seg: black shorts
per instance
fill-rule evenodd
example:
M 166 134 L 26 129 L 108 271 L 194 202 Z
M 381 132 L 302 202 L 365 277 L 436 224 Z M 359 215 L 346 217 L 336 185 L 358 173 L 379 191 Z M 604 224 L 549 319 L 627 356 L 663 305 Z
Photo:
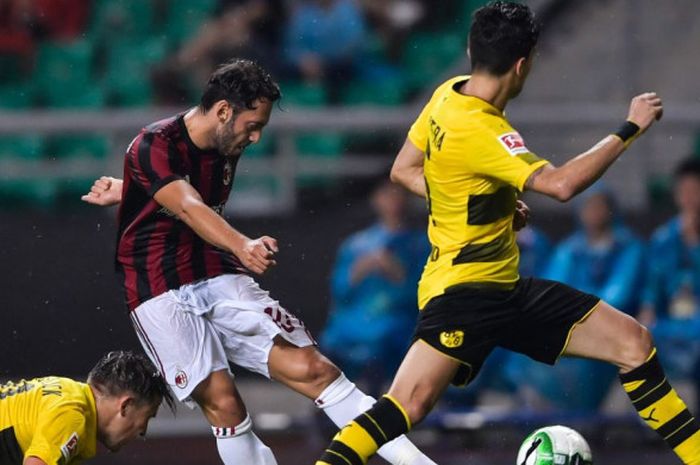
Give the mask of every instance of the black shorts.
M 422 340 L 437 350 L 463 363 L 452 382 L 456 385 L 464 385 L 473 379 L 492 350 L 498 346 L 527 355 L 535 360 L 553 365 L 564 350 L 574 325 L 584 319 L 600 302 L 599 298 L 557 282 L 534 278 L 522 278 L 512 290 L 501 290 L 463 286 L 430 300 L 421 313 L 413 340 Z

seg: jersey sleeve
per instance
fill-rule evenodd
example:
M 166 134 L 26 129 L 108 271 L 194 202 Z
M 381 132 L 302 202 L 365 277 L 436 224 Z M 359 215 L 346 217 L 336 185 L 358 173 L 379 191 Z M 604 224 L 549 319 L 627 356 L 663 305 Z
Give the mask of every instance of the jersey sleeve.
M 153 133 L 144 133 L 137 137 L 127 150 L 127 173 L 130 177 L 152 197 L 159 190 L 170 182 L 184 178 L 184 173 L 178 172 L 177 151 L 173 144 L 161 135 Z
M 428 143 L 428 129 L 430 109 L 432 108 L 432 101 L 427 103 L 411 127 L 408 133 L 408 138 L 418 149 L 425 151 Z
M 478 137 L 478 142 L 472 154 L 466 158 L 470 171 L 498 179 L 522 191 L 529 176 L 549 162 L 537 156 L 528 149 L 519 133 L 510 128 L 499 130 L 483 127 L 483 137 Z
M 58 406 L 41 414 L 31 443 L 24 454 L 25 458 L 33 456 L 42 460 L 48 465 L 67 465 L 76 462 L 82 448 L 82 442 L 86 441 L 85 434 L 85 417 L 81 412 L 73 408 L 65 408 Z

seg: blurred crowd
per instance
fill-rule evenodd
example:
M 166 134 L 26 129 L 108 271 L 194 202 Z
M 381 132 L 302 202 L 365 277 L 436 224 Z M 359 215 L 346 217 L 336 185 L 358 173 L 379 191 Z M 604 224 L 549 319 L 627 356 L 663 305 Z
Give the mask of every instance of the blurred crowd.
M 521 253 L 520 275 L 556 280 L 598 296 L 615 307 L 638 319 L 652 330 L 660 357 L 670 379 L 684 381 L 695 388 L 697 399 L 700 389 L 700 157 L 691 157 L 675 169 L 673 192 L 677 214 L 658 227 L 647 241 L 637 236 L 625 223 L 613 194 L 602 184 L 595 185 L 576 199 L 576 229 L 556 245 L 539 229 L 529 226 L 518 234 Z M 354 378 L 364 380 L 376 395 L 391 379 L 409 342 L 416 317 L 415 289 L 429 246 L 423 230 L 406 227 L 405 194 L 389 184 L 380 184 L 370 199 L 377 216 L 376 224 L 349 237 L 340 248 L 332 278 L 333 307 L 320 344 Z M 467 395 L 451 396 L 474 404 L 483 391 L 494 390 L 509 393 L 523 408 L 541 411 L 594 411 L 600 408 L 617 375 L 617 367 L 590 360 L 563 358 L 552 368 L 520 355 L 497 349 L 491 356 Z
M 195 2 L 174 0 L 0 0 L 0 60 L 3 66 L 0 94 L 14 98 L 4 98 L 2 106 L 59 106 L 92 107 L 106 105 L 124 106 L 191 103 L 216 65 L 233 57 L 253 58 L 268 68 L 279 81 L 302 83 L 318 90 L 324 104 L 346 103 L 363 94 L 362 84 L 372 83 L 375 90 L 364 97 L 392 104 L 399 103 L 434 78 L 420 60 L 448 60 L 442 67 L 459 57 L 464 51 L 469 13 L 485 1 L 447 0 L 437 10 L 426 0 L 203 0 Z M 63 98 L 45 91 L 41 85 L 42 75 L 49 75 L 65 85 Z M 79 95 L 88 81 L 94 95 L 90 99 Z M 26 85 L 27 78 L 39 81 L 32 86 Z

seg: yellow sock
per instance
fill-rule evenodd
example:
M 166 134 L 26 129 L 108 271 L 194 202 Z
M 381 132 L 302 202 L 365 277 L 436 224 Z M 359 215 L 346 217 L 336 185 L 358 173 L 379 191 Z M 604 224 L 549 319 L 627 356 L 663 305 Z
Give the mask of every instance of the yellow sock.
M 407 432 L 410 428 L 410 421 L 405 411 L 396 400 L 387 395 L 381 398 L 371 409 L 360 415 L 349 423 L 338 432 L 316 465 L 365 465 L 371 456 L 375 454 L 380 447 L 386 443 Z
M 685 465 L 700 465 L 700 427 L 683 401 L 669 383 L 658 360 L 654 349 L 648 360 L 643 364 L 630 372 L 620 376 L 623 387 L 628 395 L 641 418 L 664 439 Z

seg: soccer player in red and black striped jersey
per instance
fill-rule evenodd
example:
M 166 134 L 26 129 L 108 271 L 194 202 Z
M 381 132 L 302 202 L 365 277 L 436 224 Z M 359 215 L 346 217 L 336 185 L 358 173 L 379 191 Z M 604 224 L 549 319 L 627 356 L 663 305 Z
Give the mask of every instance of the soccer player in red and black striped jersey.
M 181 401 L 197 403 L 212 426 L 220 456 L 225 464 L 275 465 L 273 453 L 252 433 L 252 424 L 229 370 L 229 362 L 277 380 L 313 400 L 337 425 L 344 425 L 375 402 L 359 390 L 317 348 L 303 323 L 262 290 L 250 275 L 261 274 L 275 264 L 276 240 L 266 235 L 253 240 L 232 227 L 220 214 L 230 193 L 236 165 L 246 146 L 259 140 L 270 116 L 273 103 L 280 98 L 279 88 L 266 71 L 251 61 L 235 60 L 219 67 L 211 76 L 198 106 L 143 129 L 126 150 L 123 180 L 102 177 L 82 199 L 99 206 L 120 203 L 119 230 L 116 260 L 132 321 L 142 345 Z M 378 452 L 390 463 L 412 465 L 435 465 L 403 436 L 386 445 Z

